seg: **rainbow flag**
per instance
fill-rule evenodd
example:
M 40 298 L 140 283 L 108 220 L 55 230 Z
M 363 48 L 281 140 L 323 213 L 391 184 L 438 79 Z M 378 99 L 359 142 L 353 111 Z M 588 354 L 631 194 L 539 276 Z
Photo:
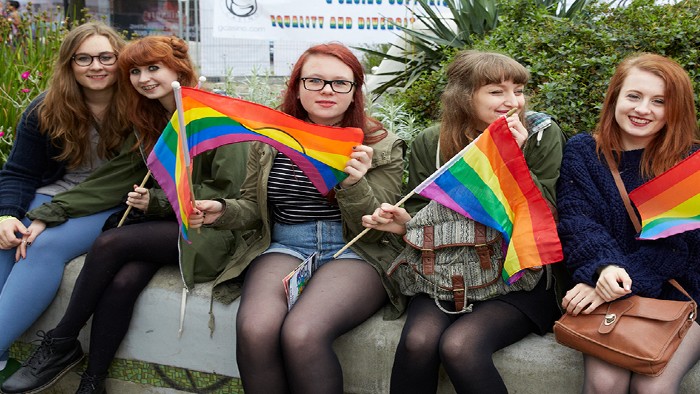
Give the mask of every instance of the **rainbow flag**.
M 362 143 L 364 135 L 360 128 L 341 128 L 311 124 L 270 108 L 254 103 L 182 86 L 182 108 L 185 133 L 187 137 L 185 142 L 180 141 L 180 123 L 177 110 L 170 120 L 148 158 L 147 163 L 155 178 L 163 189 L 175 211 L 183 230 L 183 238 L 187 239 L 187 217 L 192 213 L 192 203 L 189 190 L 188 172 L 185 166 L 192 157 L 225 144 L 249 141 L 260 141 L 271 145 L 289 157 L 305 174 L 320 192 L 325 195 L 348 175 L 343 171 L 354 146 Z M 185 146 L 189 146 L 189 160 L 183 154 Z
M 475 140 L 418 186 L 414 191 L 425 197 L 432 199 L 465 216 L 500 231 L 503 235 L 507 248 L 502 277 L 508 283 L 513 283 L 522 276 L 521 270 L 561 261 L 563 254 L 553 216 L 544 198 L 532 179 L 526 162 L 521 150 L 511 135 L 504 116 L 493 123 Z
M 653 240 L 700 228 L 700 152 L 699 150 L 670 169 L 634 190 L 629 195 L 637 208 L 642 220 L 642 229 L 639 239 Z

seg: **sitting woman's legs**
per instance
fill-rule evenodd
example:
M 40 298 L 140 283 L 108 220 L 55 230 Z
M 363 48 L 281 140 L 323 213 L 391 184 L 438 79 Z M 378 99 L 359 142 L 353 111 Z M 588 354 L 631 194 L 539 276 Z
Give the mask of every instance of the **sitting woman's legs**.
M 282 358 L 280 343 L 280 334 L 282 325 L 287 314 L 287 304 L 282 279 L 300 263 L 299 259 L 288 255 L 277 253 L 268 253 L 260 256 L 252 262 L 245 277 L 240 306 L 236 317 L 236 356 L 243 386 L 246 393 L 255 394 L 259 393 L 270 394 L 289 392 L 289 388 Z
M 155 221 L 128 226 L 121 236 L 114 238 L 98 256 L 102 266 L 118 267 L 116 273 L 105 286 L 94 309 L 90 340 L 90 348 L 87 371 L 91 375 L 96 376 L 105 375 L 119 347 L 129 328 L 135 304 L 139 296 L 161 266 L 171 264 L 178 265 L 178 225 L 173 221 Z
M 462 393 L 507 393 L 507 389 L 500 375 L 493 362 L 492 356 L 494 352 L 518 341 L 536 329 L 529 318 L 515 307 L 505 302 L 497 300 L 480 302 L 474 306 L 473 312 L 462 315 L 443 333 L 440 345 L 440 356 L 445 369 L 457 392 Z
M 387 296 L 378 272 L 370 265 L 363 261 L 355 259 L 341 259 L 331 261 L 318 268 L 284 322 L 281 336 L 285 368 L 290 387 L 295 392 L 304 393 L 343 394 L 342 372 L 339 361 L 332 348 L 332 344 L 335 339 L 362 323 L 376 312 L 386 302 Z
M 435 393 L 437 390 L 440 361 L 438 349 L 441 335 L 451 322 L 450 317 L 437 308 L 433 299 L 424 294 L 420 294 L 413 297 L 408 307 L 406 322 L 401 334 L 401 338 L 396 351 L 391 376 L 391 392 L 396 394 L 413 393 Z
M 666 368 L 662 374 L 656 377 L 637 374 L 632 375 L 630 387 L 630 393 L 636 394 L 647 393 L 658 393 L 662 392 L 675 393 L 679 392 L 681 383 L 684 377 L 700 358 L 700 325 L 694 322 L 679 347 L 670 360 Z
M 60 285 L 65 264 L 74 258 L 86 252 L 100 233 L 105 220 L 116 209 L 112 209 L 84 217 L 73 218 L 58 226 L 45 229 L 28 248 L 26 258 L 14 263 L 14 250 L 0 251 L 0 258 L 4 261 L 9 260 L 13 265 L 0 293 L 0 350 L 0 354 L 7 350 L 14 340 L 29 328 L 44 311 L 53 300 Z

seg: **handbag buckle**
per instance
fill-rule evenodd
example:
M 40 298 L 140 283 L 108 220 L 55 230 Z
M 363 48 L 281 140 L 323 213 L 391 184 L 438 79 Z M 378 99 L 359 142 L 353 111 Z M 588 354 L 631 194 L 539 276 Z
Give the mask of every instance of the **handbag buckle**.
M 608 313 L 610 314 L 606 314 L 604 320 L 604 325 L 608 326 L 613 324 L 616 320 L 616 314 L 612 313 Z

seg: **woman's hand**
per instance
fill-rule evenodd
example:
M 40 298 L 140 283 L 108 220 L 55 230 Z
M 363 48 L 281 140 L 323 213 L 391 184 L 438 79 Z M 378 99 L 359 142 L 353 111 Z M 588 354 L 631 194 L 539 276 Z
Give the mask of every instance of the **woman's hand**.
M 22 259 L 26 258 L 27 254 L 27 249 L 35 240 L 45 229 L 46 225 L 43 221 L 39 220 L 33 220 L 33 221 L 28 228 L 26 234 L 24 234 L 19 245 L 16 250 L 15 261 L 19 261 L 21 257 Z
M 372 163 L 373 151 L 371 147 L 363 145 L 358 145 L 353 148 L 354 152 L 350 155 L 350 159 L 346 164 L 344 171 L 349 176 L 340 183 L 340 188 L 348 188 L 360 181 L 370 168 Z
M 632 282 L 631 278 L 624 268 L 613 265 L 608 265 L 600 273 L 596 286 L 596 291 L 606 302 L 610 302 L 623 296 L 631 293 L 631 288 Z
M 29 234 L 28 230 L 20 220 L 14 217 L 3 220 L 0 224 L 0 249 L 4 250 L 8 250 L 13 248 L 19 246 L 22 241 L 22 238 L 18 238 L 15 234 L 20 233 L 25 235 Z
M 362 225 L 367 228 L 377 229 L 377 230 L 390 232 L 401 235 L 406 233 L 406 223 L 412 218 L 405 209 L 386 203 L 382 203 L 380 207 L 375 210 L 373 214 L 369 215 L 364 215 L 362 218 Z
M 512 115 L 506 119 L 510 130 L 519 147 L 522 148 L 522 147 L 527 139 L 529 134 L 526 128 L 522 124 L 517 112 Z
M 145 212 L 147 211 L 150 199 L 150 195 L 148 189 L 134 185 L 134 191 L 128 193 L 126 204 Z
M 597 293 L 595 288 L 589 285 L 583 283 L 579 283 L 567 292 L 562 301 L 562 306 L 566 311 L 568 313 L 574 316 L 578 315 L 580 313 L 589 314 L 599 306 L 606 302 Z
M 213 200 L 197 200 L 195 203 L 195 209 L 189 217 L 189 223 L 191 228 L 198 228 L 205 224 L 210 224 L 216 221 L 220 217 L 223 212 L 224 207 L 221 202 Z

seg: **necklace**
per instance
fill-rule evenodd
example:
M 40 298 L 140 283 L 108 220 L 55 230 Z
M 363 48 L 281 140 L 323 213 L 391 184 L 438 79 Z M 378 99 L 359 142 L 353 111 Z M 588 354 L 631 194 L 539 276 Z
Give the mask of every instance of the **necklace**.
M 330 125 L 324 125 L 322 126 L 338 127 L 342 123 L 342 119 L 341 121 L 339 121 Z M 307 116 L 307 122 L 310 123 L 314 124 L 321 125 L 313 121 L 309 118 Z

